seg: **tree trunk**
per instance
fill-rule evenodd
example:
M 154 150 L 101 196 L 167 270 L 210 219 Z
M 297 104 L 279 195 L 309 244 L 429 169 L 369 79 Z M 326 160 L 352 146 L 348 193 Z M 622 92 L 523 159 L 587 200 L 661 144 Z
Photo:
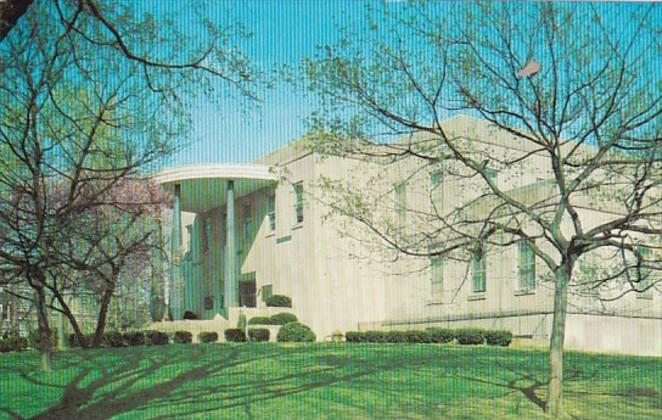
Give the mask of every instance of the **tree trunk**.
M 40 338 L 40 346 L 42 370 L 47 372 L 51 371 L 52 359 L 52 353 L 51 332 L 48 321 L 47 306 L 45 291 L 42 285 L 35 288 L 37 300 L 36 298 L 36 306 Z
M 97 320 L 97 324 L 95 332 L 95 336 L 92 344 L 95 348 L 100 345 L 102 340 L 106 325 L 108 310 L 114 290 L 111 288 L 104 290 L 100 306 Z
M 571 271 L 571 267 L 563 265 L 555 273 L 555 282 L 554 309 L 550 345 L 550 378 L 546 410 L 549 414 L 555 417 L 559 417 L 563 414 L 562 399 L 563 373 L 563 350 L 565 334 L 565 328 L 568 299 L 568 284 Z
M 65 302 L 63 297 L 59 294 L 57 294 L 56 297 L 62 308 L 63 312 L 65 316 L 68 320 L 81 347 L 86 349 L 89 345 L 89 344 L 79 325 L 69 306 Z

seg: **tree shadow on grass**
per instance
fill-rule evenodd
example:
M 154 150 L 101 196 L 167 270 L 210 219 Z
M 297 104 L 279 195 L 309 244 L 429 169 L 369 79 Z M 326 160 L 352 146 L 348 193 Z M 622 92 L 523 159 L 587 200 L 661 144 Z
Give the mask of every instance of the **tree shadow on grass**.
M 78 366 L 78 371 L 64 384 L 50 382 L 34 372 L 28 364 L 8 368 L 25 380 L 39 388 L 57 388 L 61 394 L 60 401 L 33 417 L 37 419 L 104 419 L 128 413 L 144 418 L 184 418 L 196 415 L 205 416 L 217 415 L 225 410 L 241 410 L 247 418 L 255 418 L 254 410 L 260 403 L 350 382 L 363 390 L 382 395 L 387 400 L 398 396 L 390 394 L 404 391 L 388 386 L 378 374 L 397 370 L 415 375 L 439 375 L 485 385 L 494 390 L 506 390 L 494 398 L 504 398 L 518 393 L 542 410 L 546 404 L 540 395 L 541 388 L 547 385 L 546 374 L 542 370 L 505 363 L 501 360 L 489 361 L 498 367 L 498 375 L 468 375 L 462 372 L 448 373 L 457 368 L 458 360 L 447 362 L 436 352 L 425 354 L 413 352 L 403 354 L 382 349 L 380 355 L 370 351 L 363 355 L 349 352 L 319 351 L 321 347 L 298 347 L 230 345 L 189 346 L 176 348 L 136 348 L 113 351 L 113 359 L 103 352 L 80 352 L 71 354 L 67 367 Z M 405 414 L 388 412 L 392 407 L 368 407 L 364 401 L 342 401 L 343 406 L 370 417 L 386 417 Z M 595 373 L 568 369 L 567 382 L 591 380 Z M 434 407 L 425 407 L 423 402 L 419 407 L 411 407 L 419 417 L 425 417 Z M 9 409 L 3 410 L 16 420 L 23 418 Z M 438 373 L 446 362 L 447 371 Z

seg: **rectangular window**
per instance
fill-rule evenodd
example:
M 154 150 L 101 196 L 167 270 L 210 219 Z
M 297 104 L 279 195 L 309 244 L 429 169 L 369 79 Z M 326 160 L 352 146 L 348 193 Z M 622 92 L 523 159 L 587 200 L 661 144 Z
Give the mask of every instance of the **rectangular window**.
M 536 284 L 535 255 L 534 251 L 529 243 L 523 241 L 519 243 L 519 265 L 518 288 L 521 291 L 530 291 L 536 289 Z
M 482 250 L 472 251 L 472 291 L 476 293 L 485 292 L 486 290 L 486 268 L 485 255 Z
M 252 239 L 253 221 L 252 208 L 250 204 L 243 204 L 243 236 L 244 244 L 247 245 L 250 241 Z
M 394 195 L 395 207 L 398 224 L 402 227 L 406 225 L 406 218 L 407 214 L 406 209 L 406 185 L 404 182 L 399 184 L 394 187 Z
M 441 301 L 443 297 L 443 258 L 440 256 L 434 256 L 430 258 L 431 270 L 431 297 L 433 301 Z
M 212 242 L 212 228 L 211 217 L 206 217 L 203 222 L 203 249 L 205 252 L 209 250 Z
M 276 230 L 276 224 L 275 201 L 275 195 L 272 191 L 268 196 L 267 201 L 267 212 L 269 223 L 269 227 L 272 232 Z
M 304 219 L 303 206 L 303 185 L 300 181 L 300 183 L 294 184 L 293 189 L 294 187 L 295 199 L 295 205 L 296 223 L 302 223 Z
M 432 203 L 437 212 L 441 212 L 442 207 L 444 202 L 444 191 L 443 178 L 443 174 L 440 170 L 434 172 L 430 174 L 431 190 L 431 195 Z
M 227 237 L 227 213 L 223 211 L 222 216 L 222 225 L 220 231 L 220 241 L 221 247 L 225 248 Z

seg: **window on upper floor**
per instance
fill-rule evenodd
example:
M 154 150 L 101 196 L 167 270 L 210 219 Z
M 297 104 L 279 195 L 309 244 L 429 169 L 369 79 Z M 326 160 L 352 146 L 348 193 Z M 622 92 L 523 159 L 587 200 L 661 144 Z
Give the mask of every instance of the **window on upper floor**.
M 304 220 L 304 189 L 303 184 L 304 183 L 300 182 L 293 185 L 294 192 L 295 196 L 295 219 L 296 223 L 302 223 Z
M 394 187 L 394 193 L 395 211 L 397 219 L 397 222 L 401 228 L 406 225 L 407 212 L 406 191 L 406 185 L 404 181 Z
M 433 256 L 430 258 L 431 290 L 431 299 L 434 301 L 441 301 L 443 298 L 443 257 L 439 256 Z
M 243 205 L 243 237 L 244 243 L 246 246 L 252 237 L 253 221 L 252 206 L 248 203 Z
M 432 202 L 437 212 L 441 212 L 442 207 L 444 203 L 444 178 L 442 170 L 436 170 L 430 174 L 431 192 L 431 196 Z
M 518 280 L 518 291 L 533 291 L 536 287 L 536 264 L 534 251 L 531 245 L 525 241 L 519 242 L 518 259 L 518 267 L 519 271 Z
M 271 232 L 276 231 L 276 223 L 275 200 L 275 194 L 273 191 L 269 191 L 267 198 L 267 214 L 269 222 L 269 228 Z
M 206 253 L 210 249 L 212 241 L 212 221 L 210 216 L 206 216 L 203 221 L 203 249 Z
M 482 245 L 478 249 L 472 250 L 471 266 L 472 280 L 472 291 L 476 293 L 486 292 L 486 263 L 485 254 Z

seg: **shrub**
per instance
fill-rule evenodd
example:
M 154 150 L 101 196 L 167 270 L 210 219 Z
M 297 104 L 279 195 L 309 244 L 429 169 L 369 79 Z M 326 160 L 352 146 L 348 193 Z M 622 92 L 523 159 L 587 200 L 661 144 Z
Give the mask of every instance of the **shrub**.
M 435 343 L 448 343 L 454 340 L 456 334 L 452 330 L 448 329 L 440 328 L 429 328 L 427 331 L 430 338 L 430 342 Z
M 169 343 L 169 336 L 165 333 L 158 331 L 151 330 L 149 331 L 145 331 L 145 335 L 146 341 L 148 345 L 164 345 Z
M 184 344 L 191 343 L 192 341 L 192 333 L 187 331 L 176 331 L 174 337 L 174 341 L 177 343 Z
M 41 336 L 40 331 L 41 330 L 37 329 L 30 332 L 28 336 L 28 344 L 30 348 L 37 349 L 41 349 Z M 51 347 L 54 349 L 58 347 L 58 330 L 54 327 L 50 327 L 50 335 Z
M 289 313 L 279 313 L 274 315 L 270 318 L 272 326 L 273 325 L 284 325 L 291 322 L 295 322 L 298 321 L 296 315 Z
M 290 297 L 283 295 L 273 295 L 268 297 L 265 302 L 266 306 L 271 307 L 285 307 L 292 308 L 292 302 Z
M 269 317 L 265 317 L 259 316 L 258 317 L 254 317 L 252 318 L 248 321 L 248 325 L 271 325 L 273 320 Z
M 343 342 L 345 337 L 344 336 L 341 331 L 336 330 L 335 332 L 334 330 L 331 336 L 331 340 L 336 343 L 338 343 Z
M 68 336 L 68 343 L 70 348 L 72 348 L 81 347 L 81 343 L 79 342 L 78 337 L 74 334 L 73 333 Z M 91 346 L 94 340 L 95 334 L 93 333 L 89 333 L 91 334 L 86 334 L 84 335 L 87 342 L 88 347 Z M 103 343 L 103 336 L 102 338 L 102 345 Z
M 102 342 L 104 346 L 116 348 L 125 346 L 125 342 L 123 336 L 120 332 L 110 331 L 103 334 Z
M 24 337 L 21 337 L 17 335 L 11 335 L 3 339 L 0 339 L 0 353 L 3 353 L 15 351 L 25 351 L 28 346 L 28 339 Z
M 367 336 L 366 332 L 354 331 L 349 331 L 345 333 L 346 342 L 355 343 L 362 343 L 367 342 Z
M 218 334 L 215 332 L 200 332 L 198 336 L 200 342 L 204 343 L 217 342 L 218 340 Z
M 224 333 L 226 341 L 231 342 L 246 342 L 247 340 L 245 332 L 243 330 L 236 328 L 225 329 Z
M 197 314 L 193 313 L 195 312 L 189 311 L 188 310 L 184 312 L 183 319 L 186 320 L 198 320 L 200 319 Z
M 129 346 L 137 346 L 145 344 L 145 334 L 140 331 L 134 331 L 128 332 L 123 333 L 123 338 L 125 343 Z
M 387 331 L 389 332 L 385 332 L 385 339 L 387 343 L 403 343 L 407 342 L 407 336 L 405 332 L 403 331 Z
M 365 338 L 366 342 L 373 343 L 385 343 L 386 341 L 386 335 L 387 333 L 383 331 L 370 330 L 365 332 Z
M 502 330 L 489 330 L 484 332 L 485 341 L 489 345 L 495 345 L 507 347 L 512 341 L 512 334 L 510 331 Z
M 249 329 L 248 330 L 248 336 L 250 340 L 250 341 L 259 342 L 268 342 L 269 340 L 270 333 L 269 329 L 265 328 L 251 328 Z
M 431 337 L 428 331 L 422 330 L 409 330 L 403 332 L 407 342 L 410 343 L 431 343 Z
M 459 329 L 455 331 L 455 335 L 457 340 L 459 344 L 466 345 L 472 345 L 483 344 L 485 340 L 484 331 L 480 329 L 474 328 L 465 328 L 463 329 Z
M 279 331 L 277 335 L 277 342 L 315 342 L 316 336 L 312 330 L 307 326 L 298 322 L 292 322 L 282 326 Z

